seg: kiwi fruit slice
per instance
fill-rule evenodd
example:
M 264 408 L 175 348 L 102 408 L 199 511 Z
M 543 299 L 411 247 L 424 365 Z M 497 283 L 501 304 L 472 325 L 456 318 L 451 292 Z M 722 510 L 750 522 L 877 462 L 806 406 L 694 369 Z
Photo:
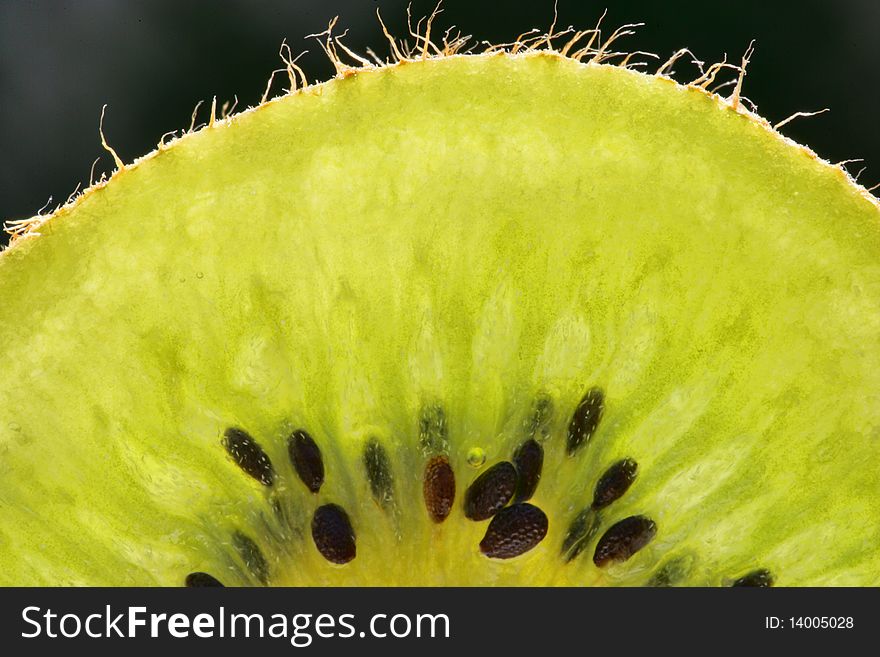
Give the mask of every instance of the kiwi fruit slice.
M 342 67 L 335 80 L 296 91 L 182 137 L 113 175 L 52 215 L 32 221 L 0 258 L 0 583 L 20 585 L 743 585 L 880 585 L 880 212 L 877 201 L 842 172 L 782 136 L 738 104 L 691 85 L 546 49 L 501 49 L 471 56 L 425 50 L 386 66 Z

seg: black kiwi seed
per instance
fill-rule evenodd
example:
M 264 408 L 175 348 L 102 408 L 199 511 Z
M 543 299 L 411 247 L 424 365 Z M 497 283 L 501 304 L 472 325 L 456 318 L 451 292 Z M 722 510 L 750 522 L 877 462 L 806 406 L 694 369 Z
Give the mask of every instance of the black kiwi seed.
M 541 394 L 536 399 L 533 406 L 531 425 L 529 429 L 529 436 L 540 441 L 546 438 L 549 433 L 549 425 L 552 419 L 554 407 L 552 398 L 545 394 Z
M 774 582 L 774 578 L 771 572 L 765 569 L 758 569 L 747 574 L 734 581 L 732 587 L 772 587 Z
M 277 518 L 281 520 L 285 520 L 285 513 L 284 508 L 281 501 L 278 497 L 274 497 L 271 501 L 271 506 L 274 513 Z
M 252 437 L 242 429 L 231 427 L 224 432 L 223 445 L 228 453 L 243 471 L 266 486 L 270 486 L 274 483 L 275 472 L 269 457 Z
M 578 515 L 571 523 L 563 541 L 562 552 L 566 562 L 570 562 L 581 554 L 598 531 L 600 520 L 599 516 L 590 506 L 581 511 Z
M 288 439 L 288 454 L 297 475 L 310 492 L 317 493 L 320 489 L 324 481 L 324 467 L 322 455 L 319 447 L 309 433 L 301 429 L 293 432 Z
M 603 414 L 605 402 L 604 392 L 599 387 L 593 387 L 586 392 L 576 408 L 569 424 L 567 439 L 567 452 L 570 456 L 574 454 L 588 442 L 596 430 Z
M 692 559 L 687 557 L 673 557 L 666 562 L 657 570 L 646 584 L 649 587 L 664 588 L 674 586 L 686 577 L 691 567 Z
M 447 457 L 443 456 L 435 456 L 428 461 L 425 468 L 423 484 L 423 490 L 426 507 L 429 515 L 436 524 L 444 521 L 451 511 L 455 496 L 455 476 Z
M 393 503 L 394 497 L 394 484 L 390 461 L 386 451 L 377 438 L 370 438 L 365 445 L 363 460 L 373 498 L 383 509 Z
M 248 536 L 240 532 L 235 532 L 232 537 L 233 546 L 245 564 L 252 575 L 263 584 L 267 584 L 269 579 L 269 566 L 259 546 Z
M 622 562 L 627 560 L 648 544 L 656 534 L 657 528 L 653 521 L 643 516 L 630 516 L 616 523 L 605 532 L 598 542 L 594 554 L 593 561 L 596 566 L 602 567 L 614 562 Z
M 529 500 L 534 494 L 540 480 L 544 457 L 543 447 L 534 439 L 530 439 L 523 442 L 514 453 L 513 461 L 518 473 L 518 479 L 514 501 L 521 502 Z
M 356 557 L 356 545 L 354 532 L 348 515 L 341 507 L 335 504 L 326 504 L 316 510 L 312 519 L 311 528 L 313 540 L 320 554 L 331 563 L 346 564 Z
M 517 475 L 516 468 L 510 462 L 504 461 L 492 466 L 475 479 L 465 493 L 464 508 L 466 518 L 476 521 L 485 520 L 493 516 L 509 502 L 513 495 L 517 484 Z
M 503 509 L 492 519 L 480 544 L 480 550 L 486 557 L 501 559 L 513 558 L 531 550 L 543 540 L 548 530 L 548 520 L 546 514 L 539 508 L 528 503 L 519 503 Z
M 621 497 L 629 488 L 636 478 L 638 466 L 636 462 L 629 458 L 624 458 L 608 468 L 599 479 L 595 488 L 592 506 L 596 509 L 604 508 Z
M 188 574 L 185 580 L 185 587 L 224 587 L 224 585 L 218 580 L 209 574 L 202 572 L 195 572 Z
M 419 420 L 419 443 L 424 454 L 439 454 L 446 453 L 448 449 L 448 429 L 445 411 L 441 405 L 435 403 L 426 405 L 421 410 Z

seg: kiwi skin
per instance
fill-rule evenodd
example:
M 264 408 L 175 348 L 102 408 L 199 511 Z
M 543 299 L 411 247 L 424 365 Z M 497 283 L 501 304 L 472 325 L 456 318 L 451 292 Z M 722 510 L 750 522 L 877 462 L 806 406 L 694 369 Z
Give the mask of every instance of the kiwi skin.
M 394 581 L 378 562 L 390 554 L 420 565 L 440 583 L 501 581 L 507 583 L 645 583 L 674 537 L 684 538 L 673 517 L 653 499 L 675 477 L 664 478 L 664 465 L 655 445 L 632 433 L 620 439 L 626 388 L 624 375 L 613 371 L 593 372 L 583 367 L 574 378 L 555 374 L 488 407 L 511 409 L 503 420 L 465 404 L 449 390 L 419 387 L 416 401 L 401 402 L 396 434 L 376 419 L 383 414 L 359 396 L 358 385 L 344 386 L 347 414 L 370 410 L 371 417 L 347 425 L 338 418 L 308 417 L 308 404 L 288 404 L 292 394 L 267 413 L 277 389 L 259 378 L 275 366 L 272 354 L 285 351 L 274 342 L 285 323 L 278 321 L 279 330 L 256 336 L 243 332 L 239 343 L 248 345 L 245 373 L 210 371 L 198 383 L 210 388 L 212 379 L 223 383 L 209 394 L 229 404 L 229 387 L 248 401 L 218 423 L 201 426 L 193 445 L 181 444 L 179 455 L 160 447 L 154 454 L 136 441 L 129 447 L 164 462 L 153 481 L 173 487 L 160 476 L 171 466 L 194 481 L 207 481 L 214 471 L 220 472 L 217 485 L 230 491 L 214 517 L 201 499 L 193 502 L 204 515 L 197 523 L 181 517 L 189 535 L 213 546 L 204 552 L 187 545 L 185 564 L 176 553 L 174 568 L 160 569 L 163 583 L 208 582 L 227 584 L 262 584 Z M 442 58 L 431 57 L 429 48 L 384 69 L 354 69 L 338 60 L 338 43 L 328 35 L 325 45 L 340 74 L 337 82 L 297 91 L 303 104 L 354 93 L 385 75 L 400 76 L 404 84 L 415 84 L 418 75 L 438 75 L 439 66 L 462 66 L 455 78 L 479 74 L 482 66 L 509 76 L 530 76 L 534 84 L 572 64 L 557 52 L 529 52 L 460 58 L 445 44 Z M 795 582 L 796 567 L 771 551 L 775 541 L 766 541 L 762 554 L 745 553 L 741 544 L 715 554 L 700 553 L 693 568 L 675 582 Z M 166 162 L 210 153 L 212 130 L 228 129 L 232 140 L 234 121 L 218 121 L 213 117 L 207 129 L 160 148 Z M 232 309 L 239 324 L 245 326 L 255 307 L 274 320 L 285 317 L 268 291 L 240 291 L 251 305 L 236 310 L 235 300 L 221 295 L 212 299 Z M 364 285 L 340 284 L 326 315 L 334 320 L 362 319 L 352 298 L 371 299 Z M 480 309 L 466 304 L 486 297 L 490 317 L 503 319 L 506 299 L 503 287 L 494 299 L 490 293 L 458 295 L 456 303 L 441 304 L 442 311 L 460 305 L 466 317 L 480 317 Z M 481 356 L 503 373 L 506 366 L 492 345 L 512 339 L 512 326 L 501 321 L 485 326 L 490 339 L 479 345 Z M 619 462 L 637 464 L 639 475 L 612 495 L 596 495 L 610 469 Z M 196 368 L 192 360 L 168 347 L 184 333 L 170 333 L 158 342 L 163 376 L 170 361 L 178 374 Z M 489 509 L 469 515 L 467 502 L 480 478 L 495 467 L 507 475 L 489 482 Z M 290 452 L 290 438 L 301 431 L 315 436 L 309 468 L 299 467 Z M 524 486 L 523 446 L 534 440 L 544 454 L 536 481 Z M 149 173 L 148 159 L 126 168 L 121 163 L 112 183 L 101 188 L 109 197 L 141 171 Z M 737 119 L 742 132 L 766 127 L 744 111 L 734 97 L 721 109 Z M 363 346 L 372 342 L 340 332 L 329 336 L 335 345 L 366 357 Z M 39 258 L 40 248 L 27 227 L 10 254 Z M 69 208 L 63 221 L 54 220 L 35 227 L 56 239 L 65 236 L 62 223 L 84 221 Z M 858 553 L 849 569 L 826 569 L 832 576 L 856 578 L 873 556 Z M 426 484 L 430 463 L 450 465 L 440 494 Z M 759 487 L 762 482 L 749 479 L 752 466 L 729 454 L 726 465 L 740 473 L 744 485 Z M 700 103 L 719 103 L 698 85 L 687 89 L 692 104 L 708 112 Z M 860 192 L 850 184 L 847 211 L 858 217 L 869 214 L 853 197 Z M 283 99 L 259 107 L 267 124 L 278 118 L 271 113 L 281 110 Z M 144 519 L 160 527 L 167 514 L 152 516 L 146 512 L 156 501 L 144 496 Z M 89 211 L 99 204 L 93 188 L 75 206 Z M 475 447 L 488 456 L 476 471 L 466 457 Z M 583 316 L 574 316 L 564 325 L 566 338 L 576 334 Z M 477 387 L 474 397 L 491 399 L 491 384 L 478 380 Z M 145 564 L 134 561 L 129 572 L 148 582 Z M 207 266 L 194 272 L 196 281 L 223 273 Z M 638 84 L 629 72 L 615 70 L 620 85 Z M 604 60 L 601 47 L 588 53 L 597 67 Z M 474 422 L 502 431 L 475 432 L 467 423 Z M 597 85 L 611 72 L 589 69 Z M 95 582 L 110 576 L 109 572 L 87 573 Z M 564 547 L 573 533 L 578 554 Z M 163 434 L 180 435 L 184 430 L 163 426 Z M 220 314 L 214 325 L 237 324 Z M 359 322 L 329 321 L 330 325 L 351 327 Z M 738 446 L 746 452 L 755 447 L 742 438 Z M 533 348 L 529 353 L 534 362 L 545 352 Z M 705 454 L 687 454 L 706 466 Z M 259 271 L 260 265 L 249 260 L 246 270 Z M 395 328 L 389 329 L 388 340 L 396 345 Z M 331 364 L 318 374 L 337 374 Z M 551 364 L 563 371 L 566 359 Z M 520 371 L 511 380 L 527 380 Z M 730 507 L 719 505 L 719 517 Z M 530 491 L 529 502 L 518 498 Z M 492 279 L 485 270 L 479 280 Z M 51 567 L 35 575 L 52 574 Z M 468 332 L 467 345 L 476 339 Z

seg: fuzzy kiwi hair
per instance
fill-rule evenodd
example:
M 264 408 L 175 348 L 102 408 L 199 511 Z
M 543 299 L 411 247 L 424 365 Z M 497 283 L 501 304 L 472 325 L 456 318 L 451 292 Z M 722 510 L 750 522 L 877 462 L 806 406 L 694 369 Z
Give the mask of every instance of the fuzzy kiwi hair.
M 534 32 L 478 53 L 449 30 L 438 40 L 434 13 L 411 30 L 410 46 L 388 35 L 391 59 L 370 61 L 353 52 L 329 29 L 318 37 L 338 73 L 330 82 L 310 85 L 287 48 L 282 50 L 291 91 L 251 109 L 211 119 L 128 166 L 111 150 L 118 169 L 48 216 L 11 224 L 13 242 L 0 258 L 0 409 L 0 583 L 19 585 L 320 585 L 324 584 L 529 585 L 880 585 L 880 402 L 880 206 L 842 170 L 787 139 L 743 104 L 745 65 L 715 64 L 686 86 L 667 77 L 681 50 L 650 75 L 633 69 L 638 56 L 614 49 L 632 29 Z M 710 91 L 727 72 L 735 82 L 728 99 Z

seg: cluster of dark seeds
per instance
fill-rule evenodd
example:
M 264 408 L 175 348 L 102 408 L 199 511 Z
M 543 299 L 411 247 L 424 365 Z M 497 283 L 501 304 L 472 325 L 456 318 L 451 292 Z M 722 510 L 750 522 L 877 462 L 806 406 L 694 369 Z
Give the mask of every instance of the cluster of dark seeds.
M 543 510 L 528 502 L 536 492 L 543 471 L 544 449 L 541 442 L 548 437 L 553 411 L 553 400 L 544 394 L 535 400 L 527 438 L 515 449 L 511 461 L 497 462 L 478 476 L 466 490 L 463 503 L 465 516 L 472 521 L 490 521 L 479 548 L 486 557 L 506 560 L 523 554 L 537 546 L 547 535 L 549 520 Z M 442 406 L 435 403 L 422 407 L 419 419 L 419 446 L 427 458 L 423 478 L 423 495 L 428 515 L 434 523 L 442 523 L 452 511 L 456 493 L 455 475 L 448 457 L 448 432 L 446 416 Z M 624 458 L 610 465 L 597 480 L 591 504 L 574 517 L 563 540 L 562 555 L 567 562 L 577 557 L 595 538 L 602 523 L 600 512 L 627 493 L 637 477 L 638 465 L 633 458 Z M 348 513 L 337 504 L 327 503 L 315 509 L 310 529 L 317 551 L 330 563 L 346 564 L 356 557 L 356 538 Z M 598 568 L 627 560 L 651 542 L 658 530 L 655 522 L 644 515 L 632 515 L 616 522 L 601 535 L 595 546 L 593 562 Z M 273 487 L 277 476 L 270 458 L 250 434 L 234 426 L 225 431 L 222 443 L 230 457 L 245 473 L 267 487 Z M 299 428 L 289 436 L 287 444 L 290 461 L 300 481 L 311 493 L 318 494 L 326 477 L 321 449 L 309 433 Z M 571 457 L 588 444 L 597 430 L 605 408 L 605 394 L 598 386 L 587 390 L 572 414 L 567 430 L 566 451 Z M 372 497 L 383 510 L 393 508 L 395 496 L 392 463 L 380 440 L 371 436 L 364 445 L 363 462 Z M 256 541 L 237 530 L 232 535 L 232 547 L 256 580 L 265 585 L 270 581 L 270 567 Z M 648 582 L 648 586 L 670 586 L 683 579 L 689 570 L 687 558 L 673 558 L 660 567 Z M 733 587 L 772 587 L 775 577 L 766 569 L 755 569 L 732 582 Z M 192 572 L 184 579 L 187 587 L 223 587 L 220 581 L 206 572 Z
M 313 541 L 319 553 L 331 563 L 342 564 L 350 562 L 356 555 L 356 540 L 354 531 L 348 515 L 343 508 L 330 502 L 317 508 L 312 518 L 311 531 Z M 288 451 L 291 462 L 300 480 L 311 493 L 318 494 L 324 481 L 325 473 L 322 453 L 317 443 L 307 431 L 300 429 L 293 432 L 288 440 Z M 380 468 L 387 465 L 387 457 L 379 444 L 370 442 L 367 446 L 365 461 L 372 463 L 374 468 Z M 374 497 L 386 487 L 390 487 L 390 475 L 386 473 L 379 482 L 370 481 Z
M 630 487 L 637 476 L 638 464 L 632 458 L 624 458 L 611 465 L 600 477 L 595 487 L 591 505 L 580 512 L 570 525 L 563 542 L 562 553 L 567 562 L 577 557 L 590 543 L 600 527 L 601 518 L 598 512 L 620 498 Z M 628 529 L 634 530 L 636 525 L 629 523 L 615 530 L 616 525 L 607 531 L 597 546 L 594 561 L 598 566 L 613 561 L 623 561 L 629 558 L 635 551 L 625 556 L 623 551 L 606 555 L 601 558 L 602 564 L 598 563 L 599 548 L 603 546 L 603 552 L 609 550 L 611 545 L 618 545 L 622 551 L 623 543 L 616 537 L 618 532 Z M 639 549 L 648 543 L 654 535 L 634 536 L 628 538 L 632 545 L 639 545 Z
M 548 528 L 548 519 L 541 509 L 523 501 L 507 507 L 519 487 L 520 474 L 516 466 L 509 462 L 503 461 L 495 464 L 477 477 L 466 491 L 464 505 L 465 516 L 475 522 L 492 518 L 480 545 L 481 552 L 488 557 L 502 559 L 512 558 L 521 555 L 535 547 L 546 535 Z M 525 487 L 531 496 L 540 477 L 540 464 L 535 464 L 531 457 L 523 457 L 528 464 L 527 482 Z M 518 453 L 523 454 L 521 448 Z
M 489 558 L 506 559 L 520 556 L 537 546 L 547 535 L 549 524 L 546 514 L 538 507 L 527 502 L 535 493 L 541 478 L 545 451 L 539 440 L 546 437 L 552 416 L 553 406 L 549 397 L 541 396 L 536 400 L 529 429 L 529 437 L 518 446 L 512 457 L 512 462 L 502 461 L 493 465 L 475 479 L 466 491 L 464 505 L 465 516 L 474 521 L 491 520 L 479 547 L 482 553 Z
M 601 524 L 600 511 L 619 499 L 628 491 L 637 476 L 638 466 L 634 459 L 624 458 L 609 466 L 600 477 L 595 487 L 592 503 L 573 520 L 563 541 L 562 552 L 566 561 L 570 561 L 579 555 L 593 539 Z M 613 563 L 626 561 L 651 542 L 657 531 L 656 523 L 646 516 L 636 515 L 620 520 L 607 529 L 598 540 L 594 551 L 593 562 L 599 568 Z M 588 390 L 576 408 L 569 424 L 567 439 L 567 448 L 569 455 L 573 455 L 587 444 L 597 429 L 604 411 L 605 399 L 603 391 L 595 387 Z
M 318 551 L 330 562 L 340 564 L 350 562 L 356 555 L 356 539 L 350 520 L 344 509 L 334 504 L 325 504 L 315 511 L 311 525 L 312 537 Z M 238 428 L 226 429 L 222 442 L 228 454 L 242 470 L 265 486 L 272 487 L 276 479 L 276 474 L 269 456 L 247 432 Z M 314 439 L 306 430 L 298 429 L 289 436 L 287 444 L 291 465 L 302 483 L 311 493 L 318 494 L 326 478 L 322 452 Z M 365 445 L 364 460 L 373 497 L 383 506 L 389 504 L 393 498 L 393 483 L 388 455 L 376 439 L 372 439 Z M 232 545 L 252 576 L 265 585 L 270 580 L 270 568 L 256 541 L 236 530 L 232 536 Z M 191 573 L 186 580 L 187 586 L 207 586 L 218 581 L 206 573 Z

